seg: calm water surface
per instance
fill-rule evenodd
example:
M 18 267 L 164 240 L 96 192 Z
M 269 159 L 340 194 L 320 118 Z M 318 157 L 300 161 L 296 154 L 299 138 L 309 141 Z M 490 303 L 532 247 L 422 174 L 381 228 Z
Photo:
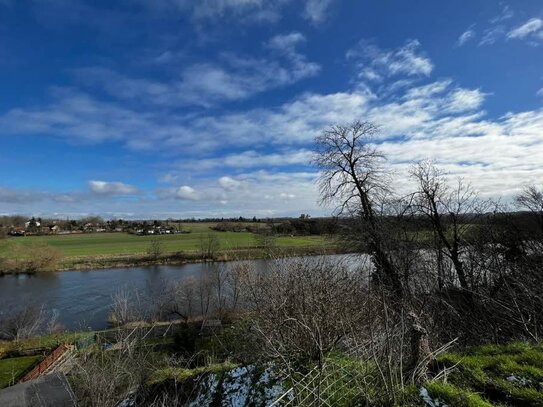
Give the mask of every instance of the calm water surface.
M 58 313 L 59 319 L 63 326 L 70 330 L 101 329 L 107 327 L 107 319 L 112 302 L 112 296 L 124 288 L 133 289 L 150 297 L 161 295 L 165 282 L 172 281 L 181 281 L 189 277 L 199 277 L 214 267 L 212 263 L 199 263 L 171 266 L 160 266 L 49 273 L 44 273 L 32 276 L 20 275 L 11 275 L 0 277 L 0 313 L 9 313 L 25 305 L 43 306 L 48 311 L 54 311 Z M 269 260 L 255 260 L 256 268 L 263 271 L 270 265 Z M 326 256 L 332 259 L 344 259 L 346 256 Z

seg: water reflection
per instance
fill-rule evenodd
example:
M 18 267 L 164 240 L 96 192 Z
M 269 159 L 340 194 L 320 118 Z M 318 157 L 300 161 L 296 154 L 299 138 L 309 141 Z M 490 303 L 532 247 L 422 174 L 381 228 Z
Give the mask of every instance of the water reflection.
M 40 274 L 32 276 L 22 275 L 0 277 L 0 313 L 8 313 L 27 305 L 45 306 L 45 310 L 58 312 L 60 323 L 69 330 L 92 329 L 101 329 L 107 327 L 107 319 L 110 309 L 113 295 L 123 288 L 136 290 L 145 294 L 150 297 L 161 295 L 165 282 L 178 281 L 191 277 L 197 278 L 209 272 L 214 265 L 210 263 L 199 263 L 173 266 L 155 266 L 134 268 L 79 271 Z M 359 264 L 359 260 L 355 260 L 350 256 L 327 256 L 330 260 L 347 261 L 353 264 Z M 270 266 L 270 260 L 258 260 L 254 262 L 257 269 L 265 272 Z M 230 266 L 237 264 L 232 262 L 225 265 Z

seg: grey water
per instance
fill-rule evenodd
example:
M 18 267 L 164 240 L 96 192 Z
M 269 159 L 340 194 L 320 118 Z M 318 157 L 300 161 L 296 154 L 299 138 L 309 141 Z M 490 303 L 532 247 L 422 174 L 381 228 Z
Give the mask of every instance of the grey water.
M 162 265 L 158 266 L 113 269 L 43 273 L 32 275 L 8 275 L 0 278 L 0 317 L 15 312 L 25 306 L 42 307 L 49 313 L 55 312 L 61 325 L 68 330 L 94 330 L 106 328 L 114 295 L 123 289 L 136 290 L 149 298 L 161 296 L 166 282 L 180 282 L 190 277 L 198 278 L 214 267 L 213 263 L 195 263 L 171 266 Z M 255 260 L 255 269 L 265 271 L 270 265 L 271 260 Z M 332 259 L 344 259 L 346 255 L 326 256 Z

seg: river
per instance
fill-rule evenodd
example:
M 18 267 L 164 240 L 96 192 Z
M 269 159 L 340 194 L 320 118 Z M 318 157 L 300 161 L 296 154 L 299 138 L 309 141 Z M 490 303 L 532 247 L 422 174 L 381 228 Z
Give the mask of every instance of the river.
M 7 314 L 28 305 L 44 308 L 47 313 L 57 312 L 59 320 L 63 327 L 69 330 L 94 330 L 106 328 L 113 297 L 120 289 L 136 290 L 149 298 L 160 295 L 164 287 L 164 282 L 173 281 L 181 281 L 189 277 L 198 277 L 210 270 L 212 263 L 196 263 L 182 265 L 168 266 L 164 265 L 147 267 L 42 273 L 34 275 L 8 275 L 0 278 L 0 313 Z M 265 270 L 269 265 L 270 260 L 254 260 L 257 270 Z M 346 259 L 345 255 L 328 256 L 332 259 Z

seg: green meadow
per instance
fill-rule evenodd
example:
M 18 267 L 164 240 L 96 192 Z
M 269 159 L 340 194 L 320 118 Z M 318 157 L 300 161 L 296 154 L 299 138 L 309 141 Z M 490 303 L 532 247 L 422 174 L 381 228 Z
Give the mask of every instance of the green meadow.
M 139 236 L 126 233 L 99 233 L 60 235 L 34 236 L 4 239 L 0 244 L 0 254 L 9 257 L 11 253 L 16 252 L 17 246 L 31 246 L 37 244 L 45 244 L 58 248 L 65 258 L 74 257 L 128 255 L 142 254 L 146 253 L 152 241 L 158 240 L 164 253 L 189 252 L 199 252 L 201 245 L 202 239 L 206 239 L 209 234 L 213 234 L 217 236 L 220 243 L 220 250 L 255 248 L 258 244 L 254 234 L 249 232 L 216 232 L 211 229 L 215 224 L 203 223 L 194 223 L 192 224 L 183 224 L 183 229 L 191 232 L 172 235 L 146 236 Z M 278 247 L 283 248 L 322 247 L 326 245 L 326 239 L 321 236 L 279 236 L 276 241 Z

